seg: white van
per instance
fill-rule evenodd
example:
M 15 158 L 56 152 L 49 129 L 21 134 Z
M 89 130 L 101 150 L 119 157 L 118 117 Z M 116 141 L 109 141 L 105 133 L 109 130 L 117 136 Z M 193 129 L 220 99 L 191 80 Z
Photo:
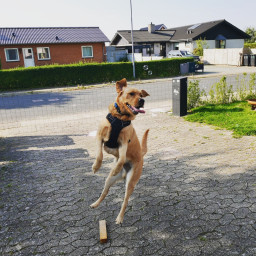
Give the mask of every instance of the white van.
M 196 56 L 191 53 L 191 52 L 184 50 L 172 50 L 168 52 L 168 56 L 167 56 L 168 58 L 181 57 L 192 57 L 196 60 L 199 61 L 199 56 Z

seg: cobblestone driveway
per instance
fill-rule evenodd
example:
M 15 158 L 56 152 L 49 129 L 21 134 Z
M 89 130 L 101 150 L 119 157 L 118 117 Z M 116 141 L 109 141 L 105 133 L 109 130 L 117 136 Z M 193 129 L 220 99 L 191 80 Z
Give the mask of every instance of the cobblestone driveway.
M 78 121 L 60 123 L 58 130 L 49 128 L 26 136 L 14 135 L 0 139 L 0 183 L 1 187 L 0 206 L 0 255 L 75 255 L 139 255 L 212 255 L 217 256 L 240 255 L 247 256 L 256 254 L 256 137 L 244 137 L 240 139 L 234 139 L 229 131 L 214 129 L 210 127 L 186 122 L 181 118 L 173 117 L 165 113 L 149 113 L 144 116 L 140 115 L 134 123 L 140 138 L 146 128 L 150 127 L 149 151 L 145 158 L 143 175 L 130 200 L 125 217 L 124 222 L 121 226 L 115 224 L 115 219 L 120 209 L 124 194 L 124 182 L 115 185 L 99 208 L 90 210 L 89 205 L 97 199 L 101 191 L 112 161 L 111 157 L 106 155 L 103 165 L 104 168 L 95 175 L 90 171 L 95 152 L 94 137 L 89 136 L 91 131 L 96 129 L 94 123 Z M 99 244 L 98 221 L 106 218 L 109 241 L 105 244 Z

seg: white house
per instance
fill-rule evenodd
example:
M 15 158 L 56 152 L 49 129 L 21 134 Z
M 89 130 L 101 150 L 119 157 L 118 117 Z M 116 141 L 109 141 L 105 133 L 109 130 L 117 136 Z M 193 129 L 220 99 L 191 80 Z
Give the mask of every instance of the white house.
M 223 19 L 224 20 L 219 20 L 202 23 L 167 29 L 162 25 L 160 30 L 155 29 L 160 25 L 149 24 L 148 29 L 136 30 L 133 31 L 135 53 L 142 53 L 142 56 L 161 56 L 166 57 L 170 50 L 187 50 L 191 52 L 196 48 L 196 40 L 201 39 L 205 39 L 209 49 L 218 48 L 224 49 L 227 48 L 243 48 L 245 38 L 246 39 L 250 37 L 244 32 L 230 23 Z M 132 50 L 131 30 L 122 30 L 117 32 L 109 44 L 121 49 L 126 49 L 130 54 Z

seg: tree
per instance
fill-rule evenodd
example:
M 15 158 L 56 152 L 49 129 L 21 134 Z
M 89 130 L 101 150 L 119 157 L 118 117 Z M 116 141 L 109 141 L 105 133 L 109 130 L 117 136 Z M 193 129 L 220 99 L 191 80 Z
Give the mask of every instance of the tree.
M 256 29 L 253 27 L 247 27 L 245 31 L 251 38 L 249 39 L 244 40 L 248 43 L 252 43 L 256 42 Z
M 193 54 L 200 56 L 203 56 L 203 49 L 205 49 L 209 47 L 205 39 L 199 38 L 201 39 L 196 40 L 197 47 L 193 50 Z

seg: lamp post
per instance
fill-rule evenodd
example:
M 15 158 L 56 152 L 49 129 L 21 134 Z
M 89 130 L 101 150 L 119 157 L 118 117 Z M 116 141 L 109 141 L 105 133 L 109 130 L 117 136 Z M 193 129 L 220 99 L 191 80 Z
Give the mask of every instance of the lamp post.
M 133 76 L 135 79 L 135 68 L 134 53 L 134 49 L 133 34 L 133 26 L 132 11 L 132 0 L 130 0 L 130 4 L 131 18 L 131 32 L 132 48 L 132 58 L 133 72 Z

